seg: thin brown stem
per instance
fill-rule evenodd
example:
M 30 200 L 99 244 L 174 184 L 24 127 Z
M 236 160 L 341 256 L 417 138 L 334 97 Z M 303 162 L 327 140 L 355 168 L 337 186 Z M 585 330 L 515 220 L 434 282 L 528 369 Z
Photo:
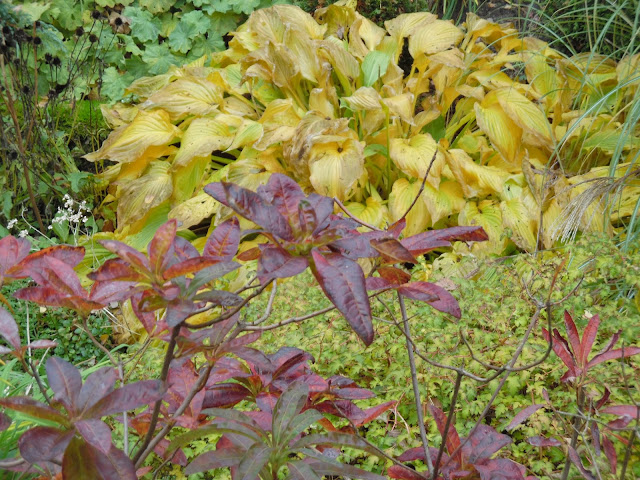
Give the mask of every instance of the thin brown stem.
M 366 227 L 374 231 L 385 231 L 368 223 L 358 218 L 349 211 L 340 200 L 335 197 L 333 199 L 338 206 L 347 216 L 355 221 L 361 225 Z
M 444 430 L 442 434 L 441 445 L 440 445 L 433 472 L 432 479 L 437 479 L 440 464 L 446 443 L 446 439 L 451 425 L 458 396 L 462 378 L 462 374 L 457 372 L 456 380 L 447 419 Z

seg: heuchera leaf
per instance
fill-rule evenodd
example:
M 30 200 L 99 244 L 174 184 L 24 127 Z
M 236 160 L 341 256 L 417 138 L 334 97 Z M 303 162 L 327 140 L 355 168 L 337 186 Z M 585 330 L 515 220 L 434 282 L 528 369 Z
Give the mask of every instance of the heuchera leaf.
M 338 254 L 330 254 L 325 256 L 312 249 L 313 264 L 312 270 L 321 287 L 327 296 L 343 315 L 357 334 L 367 346 L 372 343 L 374 335 L 369 301 L 366 291 L 364 275 L 361 268 L 356 262 Z

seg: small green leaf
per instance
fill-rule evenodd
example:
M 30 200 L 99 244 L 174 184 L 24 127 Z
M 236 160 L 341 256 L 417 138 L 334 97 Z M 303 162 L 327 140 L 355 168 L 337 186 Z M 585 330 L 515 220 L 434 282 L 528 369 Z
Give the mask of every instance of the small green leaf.
M 363 82 L 364 86 L 369 87 L 373 86 L 386 72 L 390 61 L 391 61 L 391 53 L 380 51 L 371 51 L 366 56 L 361 66 L 363 77 Z

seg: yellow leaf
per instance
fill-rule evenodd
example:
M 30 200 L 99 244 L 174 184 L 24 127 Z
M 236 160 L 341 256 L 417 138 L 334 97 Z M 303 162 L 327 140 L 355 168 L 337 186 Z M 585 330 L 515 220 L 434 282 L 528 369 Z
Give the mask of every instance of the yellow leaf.
M 101 112 L 104 119 L 110 127 L 114 129 L 131 123 L 134 119 L 138 112 L 138 106 L 124 104 L 122 103 L 117 103 L 113 105 L 103 104 L 100 105 Z
M 409 52 L 414 59 L 421 54 L 431 55 L 446 50 L 459 43 L 464 37 L 463 32 L 450 21 L 438 20 L 434 21 L 414 32 L 409 38 Z
M 381 97 L 375 89 L 371 87 L 361 87 L 350 96 L 344 97 L 343 98 L 353 110 L 379 110 L 381 107 Z
M 258 150 L 264 150 L 271 145 L 285 141 L 290 140 L 295 133 L 296 128 L 300 122 L 301 118 L 293 107 L 293 103 L 291 99 L 278 99 L 269 103 L 259 121 L 263 125 L 264 133 L 261 139 L 252 146 Z
M 349 212 L 362 221 L 379 228 L 383 228 L 389 222 L 389 213 L 386 206 L 382 205 L 382 199 L 374 192 L 372 195 L 366 199 L 365 204 L 354 202 L 349 203 L 345 205 Z M 368 227 L 360 227 L 359 230 L 364 231 L 369 231 Z
M 496 104 L 491 105 L 485 108 L 480 104 L 476 103 L 474 107 L 476 114 L 476 121 L 480 130 L 488 136 L 494 146 L 500 153 L 504 157 L 507 162 L 513 163 L 516 161 L 520 148 L 520 141 L 522 133 L 522 129 L 518 127 L 504 111 L 500 105 Z
M 172 123 L 191 115 L 198 116 L 203 116 L 217 111 L 223 99 L 223 91 L 221 87 L 203 78 L 190 76 L 181 78 L 169 84 L 149 97 L 140 107 L 144 109 L 163 109 L 170 114 Z
M 391 193 L 389 195 L 388 206 L 392 221 L 398 221 L 411 205 L 418 194 L 420 190 L 421 182 L 416 181 L 412 183 L 405 179 L 398 179 L 393 185 Z M 403 231 L 405 236 L 408 236 L 423 232 L 432 224 L 429 212 L 426 203 L 418 199 L 406 218 L 406 226 Z
M 408 139 L 400 138 L 393 138 L 390 143 L 390 157 L 402 172 L 416 179 L 422 180 L 426 174 L 434 154 L 437 149 L 437 144 L 433 139 L 430 134 L 419 134 Z M 427 181 L 436 189 L 440 182 L 440 176 L 445 164 L 442 154 L 438 152 L 432 168 L 427 179 Z
M 503 109 L 511 118 L 529 136 L 525 140 L 525 142 L 533 145 L 550 149 L 553 148 L 554 140 L 551 127 L 545 115 L 541 109 L 530 100 L 515 90 L 506 88 L 495 90 L 493 93 Z
M 187 229 L 202 222 L 204 220 L 214 215 L 219 207 L 219 203 L 214 200 L 211 196 L 205 193 L 201 193 L 179 204 L 169 212 L 169 218 L 176 218 L 181 224 L 179 229 Z
M 222 114 L 212 118 L 196 118 L 189 125 L 183 136 L 180 148 L 174 160 L 174 166 L 180 166 L 187 165 L 193 158 L 209 156 L 215 150 L 225 150 L 231 145 L 234 138 L 234 133 L 231 127 L 238 127 L 242 121 L 240 118 L 230 115 Z
M 458 149 L 452 149 L 447 152 L 447 162 L 455 178 L 461 185 L 466 198 L 472 198 L 476 197 L 483 198 L 491 194 L 502 192 L 504 183 L 509 174 L 504 171 L 494 167 L 484 166 L 476 164 L 471 157 L 462 150 Z
M 391 115 L 399 117 L 404 122 L 408 124 L 413 124 L 414 110 L 414 96 L 410 91 L 402 94 L 387 98 L 382 99 L 382 101 L 388 108 Z
M 159 205 L 170 198 L 172 193 L 172 179 L 168 172 L 170 166 L 168 162 L 159 161 L 152 162 L 147 173 L 141 177 L 128 183 L 122 187 L 122 192 L 119 198 L 117 212 L 119 228 L 132 223 L 144 217 L 150 209 Z
M 105 159 L 126 163 L 133 161 L 151 146 L 167 145 L 181 134 L 180 130 L 170 122 L 170 117 L 168 113 L 162 110 L 150 111 L 152 112 L 140 111 L 129 125 L 121 127 L 112 132 L 99 150 L 83 157 L 90 161 Z
M 511 238 L 517 246 L 529 252 L 535 251 L 537 242 L 537 234 L 538 212 L 527 207 L 520 198 L 513 198 L 501 202 L 500 207 L 503 223 L 505 227 L 509 228 L 512 232 Z
M 478 203 L 469 200 L 458 216 L 458 223 L 462 226 L 482 226 L 490 239 L 485 242 L 475 242 L 471 248 L 472 252 L 478 254 L 501 254 L 508 245 L 508 238 L 504 237 L 504 231 L 502 215 L 500 208 L 495 201 L 489 200 L 483 200 Z
M 425 12 L 417 12 L 415 13 L 410 13 L 402 14 L 390 20 L 384 22 L 387 31 L 391 37 L 401 38 L 405 38 L 426 27 L 438 19 L 435 15 Z
M 440 220 L 444 218 L 457 213 L 464 208 L 466 202 L 463 196 L 462 187 L 457 181 L 446 180 L 440 182 L 439 188 L 435 189 L 431 185 L 426 183 L 422 195 L 423 200 L 429 213 L 432 223 L 435 224 Z

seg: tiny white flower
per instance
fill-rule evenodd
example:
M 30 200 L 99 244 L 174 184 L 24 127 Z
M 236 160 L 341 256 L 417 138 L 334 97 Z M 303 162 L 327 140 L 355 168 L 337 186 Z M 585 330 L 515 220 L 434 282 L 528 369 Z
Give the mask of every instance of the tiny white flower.
M 10 219 L 7 225 L 7 229 L 10 230 L 15 226 L 18 220 L 16 219 Z
M 23 238 L 27 236 L 28 234 L 28 230 L 23 230 L 19 232 L 18 236 L 21 238 Z

